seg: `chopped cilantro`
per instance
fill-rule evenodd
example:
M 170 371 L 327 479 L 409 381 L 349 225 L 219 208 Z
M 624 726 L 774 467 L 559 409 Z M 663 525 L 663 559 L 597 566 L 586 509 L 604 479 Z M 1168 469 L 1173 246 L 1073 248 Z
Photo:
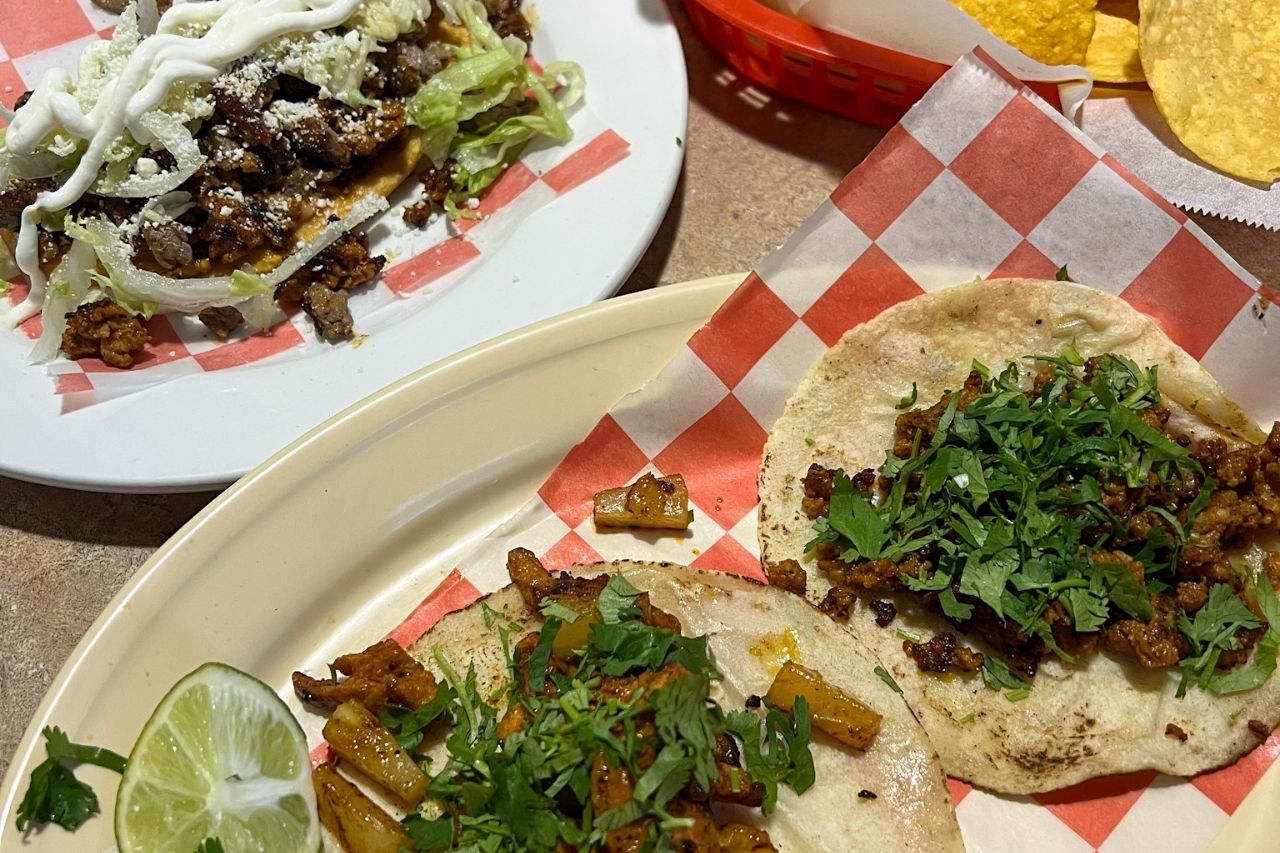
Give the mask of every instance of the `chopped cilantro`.
M 763 727 L 758 716 L 749 712 L 739 712 L 729 716 L 726 727 L 743 742 L 744 761 L 753 779 L 765 784 L 766 794 L 762 809 L 765 814 L 771 813 L 776 804 L 778 784 L 786 783 L 798 793 L 803 793 L 815 784 L 816 776 L 812 756 L 809 750 L 810 733 L 810 719 L 807 702 L 803 697 L 797 697 L 792 714 L 788 715 L 766 700 L 764 704 L 767 710 Z
M 991 655 L 985 655 L 981 671 L 984 682 L 989 689 L 996 691 L 1007 690 L 1004 696 L 1011 701 L 1018 701 L 1025 698 L 1029 695 L 1028 685 L 1013 672 L 1003 660 Z
M 98 797 L 89 786 L 76 778 L 68 763 L 94 764 L 123 774 L 126 758 L 108 749 L 71 743 L 65 733 L 58 727 L 46 727 L 41 731 L 45 741 L 47 758 L 32 771 L 28 788 L 17 810 L 16 828 L 24 832 L 29 825 L 54 823 L 69 831 L 74 831 L 99 810 Z
M 442 717 L 456 697 L 451 687 L 447 684 L 440 684 L 433 699 L 413 710 L 392 704 L 387 705 L 380 715 L 382 724 L 395 733 L 400 746 L 406 750 L 413 751 L 422 743 L 424 731 L 429 725 Z
M 437 651 L 436 660 L 445 676 L 436 700 L 414 713 L 392 708 L 386 715 L 399 725 L 400 738 L 437 718 L 454 721 L 446 742 L 448 757 L 428 785 L 429 812 L 411 815 L 401 823 L 417 851 L 598 848 L 609 830 L 644 820 L 648 849 L 661 845 L 661 834 L 689 822 L 669 814 L 666 806 L 691 783 L 706 791 L 718 776 L 714 744 L 722 733 L 741 739 L 744 774 L 766 786 L 765 813 L 773 809 L 781 783 L 803 792 L 814 780 L 807 707 L 798 701 L 794 718 L 765 702 L 765 711 L 725 714 L 710 698 L 713 683 L 720 677 L 705 639 L 642 623 L 638 589 L 614 575 L 596 601 L 601 620 L 591 622 L 573 673 L 549 666 L 554 640 L 565 624 L 554 607 L 542 608 L 548 615 L 526 660 L 508 651 L 512 670 L 522 669 L 501 703 L 482 696 L 474 669 L 462 678 Z M 596 814 L 590 797 L 591 765 L 596 759 L 626 771 L 635 784 L 626 803 Z M 604 679 L 640 677 L 629 690 L 600 691 Z M 498 738 L 499 722 L 518 707 L 522 723 Z
M 609 579 L 605 587 L 601 592 L 597 601 L 597 609 L 605 624 L 616 624 L 625 618 L 637 616 L 639 612 L 634 602 L 641 593 L 621 575 L 613 575 Z
M 1182 674 L 1177 695 L 1184 696 L 1187 684 L 1194 683 L 1216 695 L 1228 695 L 1254 689 L 1266 681 L 1277 667 L 1277 650 L 1280 646 L 1280 602 L 1265 573 L 1259 573 L 1254 579 L 1255 596 L 1266 620 L 1267 632 L 1258 642 L 1252 662 L 1237 670 L 1220 674 L 1215 672 L 1217 662 L 1222 652 L 1241 648 L 1236 632 L 1256 628 L 1263 625 L 1226 584 L 1216 584 L 1210 588 L 1208 600 L 1196 613 L 1193 619 L 1180 612 L 1178 619 L 1179 628 L 1192 645 L 1192 653 L 1181 662 Z
M 904 410 L 914 406 L 918 398 L 918 389 L 917 384 L 913 381 L 910 394 L 901 398 L 895 407 L 898 410 Z
M 569 624 L 577 620 L 579 614 L 575 611 L 554 599 L 548 598 L 542 602 L 539 609 L 542 614 L 546 617 L 554 617 L 560 620 L 564 624 Z
M 1066 265 L 1064 265 L 1058 269 L 1055 275 L 1055 279 L 1058 281 L 1072 282 Z
M 961 724 L 968 724 L 973 722 L 975 718 L 975 712 L 969 712 L 957 721 Z
M 808 545 L 836 544 L 842 561 L 901 560 L 919 551 L 927 558 L 929 569 L 898 577 L 909 590 L 934 593 L 945 616 L 963 624 L 980 603 L 1064 659 L 1072 658 L 1057 646 L 1045 615 L 1051 604 L 1061 603 L 1079 633 L 1097 632 L 1111 620 L 1125 616 L 1147 622 L 1152 617 L 1151 594 L 1173 588 L 1181 552 L 1216 485 L 1184 447 L 1150 425 L 1140 413 L 1161 401 L 1156 368 L 1143 369 L 1126 357 L 1106 354 L 1093 364 L 1086 380 L 1084 357 L 1071 345 L 1055 356 L 1028 356 L 1041 372 L 1035 394 L 1024 390 L 1020 367 L 1012 362 L 996 373 L 975 362 L 983 387 L 961 407 L 959 394 L 946 394 L 935 432 L 926 442 L 919 436 L 906 459 L 889 453 L 877 472 L 888 491 L 875 497 L 855 487 L 845 472 L 836 472 L 827 517 L 815 520 L 816 537 Z M 1262 683 L 1274 668 L 1280 630 L 1263 639 L 1251 667 L 1229 675 L 1213 676 L 1221 651 L 1240 647 L 1235 634 L 1259 624 L 1229 587 L 1222 587 L 1193 619 L 1183 616 L 1177 622 L 1194 651 L 1183 663 L 1183 692 L 1189 682 L 1215 692 L 1237 692 Z M 1180 507 L 1153 503 L 1132 508 L 1129 518 L 1142 514 L 1153 522 L 1144 538 L 1136 538 L 1102 499 L 1106 488 L 1134 489 L 1152 482 L 1184 490 L 1189 481 L 1194 489 Z M 983 670 L 986 683 L 1014 700 L 1025 697 L 1026 683 L 1002 678 L 995 661 Z M 1141 576 L 1105 555 L 1121 550 L 1143 565 Z
M 892 676 L 883 666 L 877 665 L 873 671 L 876 675 L 896 693 L 901 694 L 903 691 Z
M 430 820 L 417 814 L 411 814 L 402 821 L 401 826 L 407 836 L 413 841 L 415 851 L 434 851 L 451 849 L 453 845 L 454 825 L 452 817 L 444 816 Z

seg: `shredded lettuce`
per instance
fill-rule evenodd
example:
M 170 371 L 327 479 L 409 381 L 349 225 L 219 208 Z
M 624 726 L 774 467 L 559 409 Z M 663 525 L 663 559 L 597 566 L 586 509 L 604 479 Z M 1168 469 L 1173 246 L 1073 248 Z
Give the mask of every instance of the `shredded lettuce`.
M 563 144 L 573 136 L 563 112 L 581 100 L 585 86 L 581 67 L 571 62 L 552 63 L 538 76 L 525 63 L 527 45 L 515 37 L 501 38 L 489 23 L 485 8 L 479 0 L 443 0 L 438 3 L 449 19 L 466 27 L 470 42 L 454 48 L 454 61 L 429 79 L 409 100 L 407 108 L 411 123 L 421 128 L 424 154 L 438 169 L 451 159 L 456 163 L 455 184 L 459 188 L 446 199 L 445 206 L 451 217 L 460 217 L 459 202 L 479 195 L 517 158 L 531 139 L 540 134 Z M 463 132 L 462 125 L 498 107 L 521 105 L 529 92 L 537 107 Z
M 349 104 L 360 105 L 371 103 L 360 91 L 371 54 L 381 51 L 380 43 L 393 41 L 425 20 L 431 5 L 421 0 L 364 0 L 343 28 L 319 33 L 297 33 L 276 38 L 259 52 L 281 71 L 306 80 L 319 88 L 321 92 Z
M 32 362 L 44 362 L 55 358 L 61 345 L 62 334 L 66 327 L 66 315 L 76 309 L 87 297 L 93 285 L 91 274 L 94 268 L 95 258 L 93 246 L 87 242 L 76 239 L 50 276 L 49 284 L 46 289 L 42 312 L 42 333 L 30 355 Z
M 371 192 L 355 202 L 345 216 L 330 223 L 267 275 L 238 269 L 229 275 L 185 279 L 171 278 L 137 267 L 132 261 L 133 249 L 127 238 L 128 228 L 97 217 L 77 221 L 68 217 L 63 228 L 72 239 L 72 245 L 50 277 L 42 313 L 43 332 L 30 358 L 39 363 L 56 357 L 66 324 L 65 315 L 86 302 L 106 297 L 132 313 L 148 316 L 168 312 L 194 314 L 207 307 L 237 306 L 252 330 L 268 328 L 275 320 L 277 308 L 274 302 L 274 289 L 344 234 L 388 206 L 385 198 Z

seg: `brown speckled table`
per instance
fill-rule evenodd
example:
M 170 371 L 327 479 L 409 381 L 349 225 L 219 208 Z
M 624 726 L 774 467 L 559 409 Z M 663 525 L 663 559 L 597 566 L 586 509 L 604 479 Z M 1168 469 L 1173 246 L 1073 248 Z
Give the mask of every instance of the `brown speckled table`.
M 879 140 L 881 131 L 823 114 L 745 86 L 691 33 L 682 17 L 678 22 L 684 36 L 691 97 L 685 168 L 671 207 L 653 243 L 622 290 L 627 292 L 751 268 L 769 251 L 781 243 L 834 186 Z M 145 496 L 88 494 L 0 479 L 0 775 L 4 772 L 28 721 L 53 678 L 89 625 L 154 549 L 213 498 L 213 494 Z M 1195 219 L 1251 272 L 1269 282 L 1280 282 L 1280 235 L 1205 217 Z

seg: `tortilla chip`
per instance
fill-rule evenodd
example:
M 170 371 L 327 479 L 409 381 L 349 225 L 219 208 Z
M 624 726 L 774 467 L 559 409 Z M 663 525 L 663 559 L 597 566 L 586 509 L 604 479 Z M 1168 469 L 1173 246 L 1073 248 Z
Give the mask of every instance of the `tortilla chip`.
M 972 16 L 986 29 L 1035 60 L 1050 65 L 1083 64 L 1095 28 L 1094 11 L 1097 0 L 950 0 L 953 4 Z
M 1085 66 L 1098 81 L 1114 83 L 1144 82 L 1145 78 L 1139 54 L 1138 0 L 1099 0 L 1095 15 L 1095 29 L 1086 54 Z
M 415 127 L 409 127 L 387 145 L 370 171 L 353 181 L 333 203 L 324 216 L 314 216 L 298 224 L 294 235 L 298 241 L 311 240 L 325 227 L 328 215 L 344 217 L 359 199 L 370 193 L 388 197 L 412 174 L 421 158 L 421 135 Z M 258 274 L 267 274 L 282 264 L 289 255 L 265 245 L 232 264 L 213 265 L 215 274 L 228 274 L 234 269 L 242 268 L 247 262 Z
M 1231 175 L 1268 184 L 1280 177 L 1280 5 L 1262 0 L 1238 3 L 1207 3 L 1196 0 L 1141 0 L 1139 29 L 1142 64 L 1157 105 L 1173 132 L 1190 150 L 1207 163 Z

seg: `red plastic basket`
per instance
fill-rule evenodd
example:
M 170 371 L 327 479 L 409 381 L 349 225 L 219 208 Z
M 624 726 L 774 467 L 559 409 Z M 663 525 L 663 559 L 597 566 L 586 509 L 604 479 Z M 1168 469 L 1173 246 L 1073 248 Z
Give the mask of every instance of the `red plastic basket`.
M 834 113 L 877 126 L 892 126 L 950 66 L 821 30 L 751 0 L 683 0 L 688 14 L 698 33 L 741 74 L 784 95 Z M 1056 86 L 1032 83 L 1032 88 L 1057 105 L 1058 101 Z

